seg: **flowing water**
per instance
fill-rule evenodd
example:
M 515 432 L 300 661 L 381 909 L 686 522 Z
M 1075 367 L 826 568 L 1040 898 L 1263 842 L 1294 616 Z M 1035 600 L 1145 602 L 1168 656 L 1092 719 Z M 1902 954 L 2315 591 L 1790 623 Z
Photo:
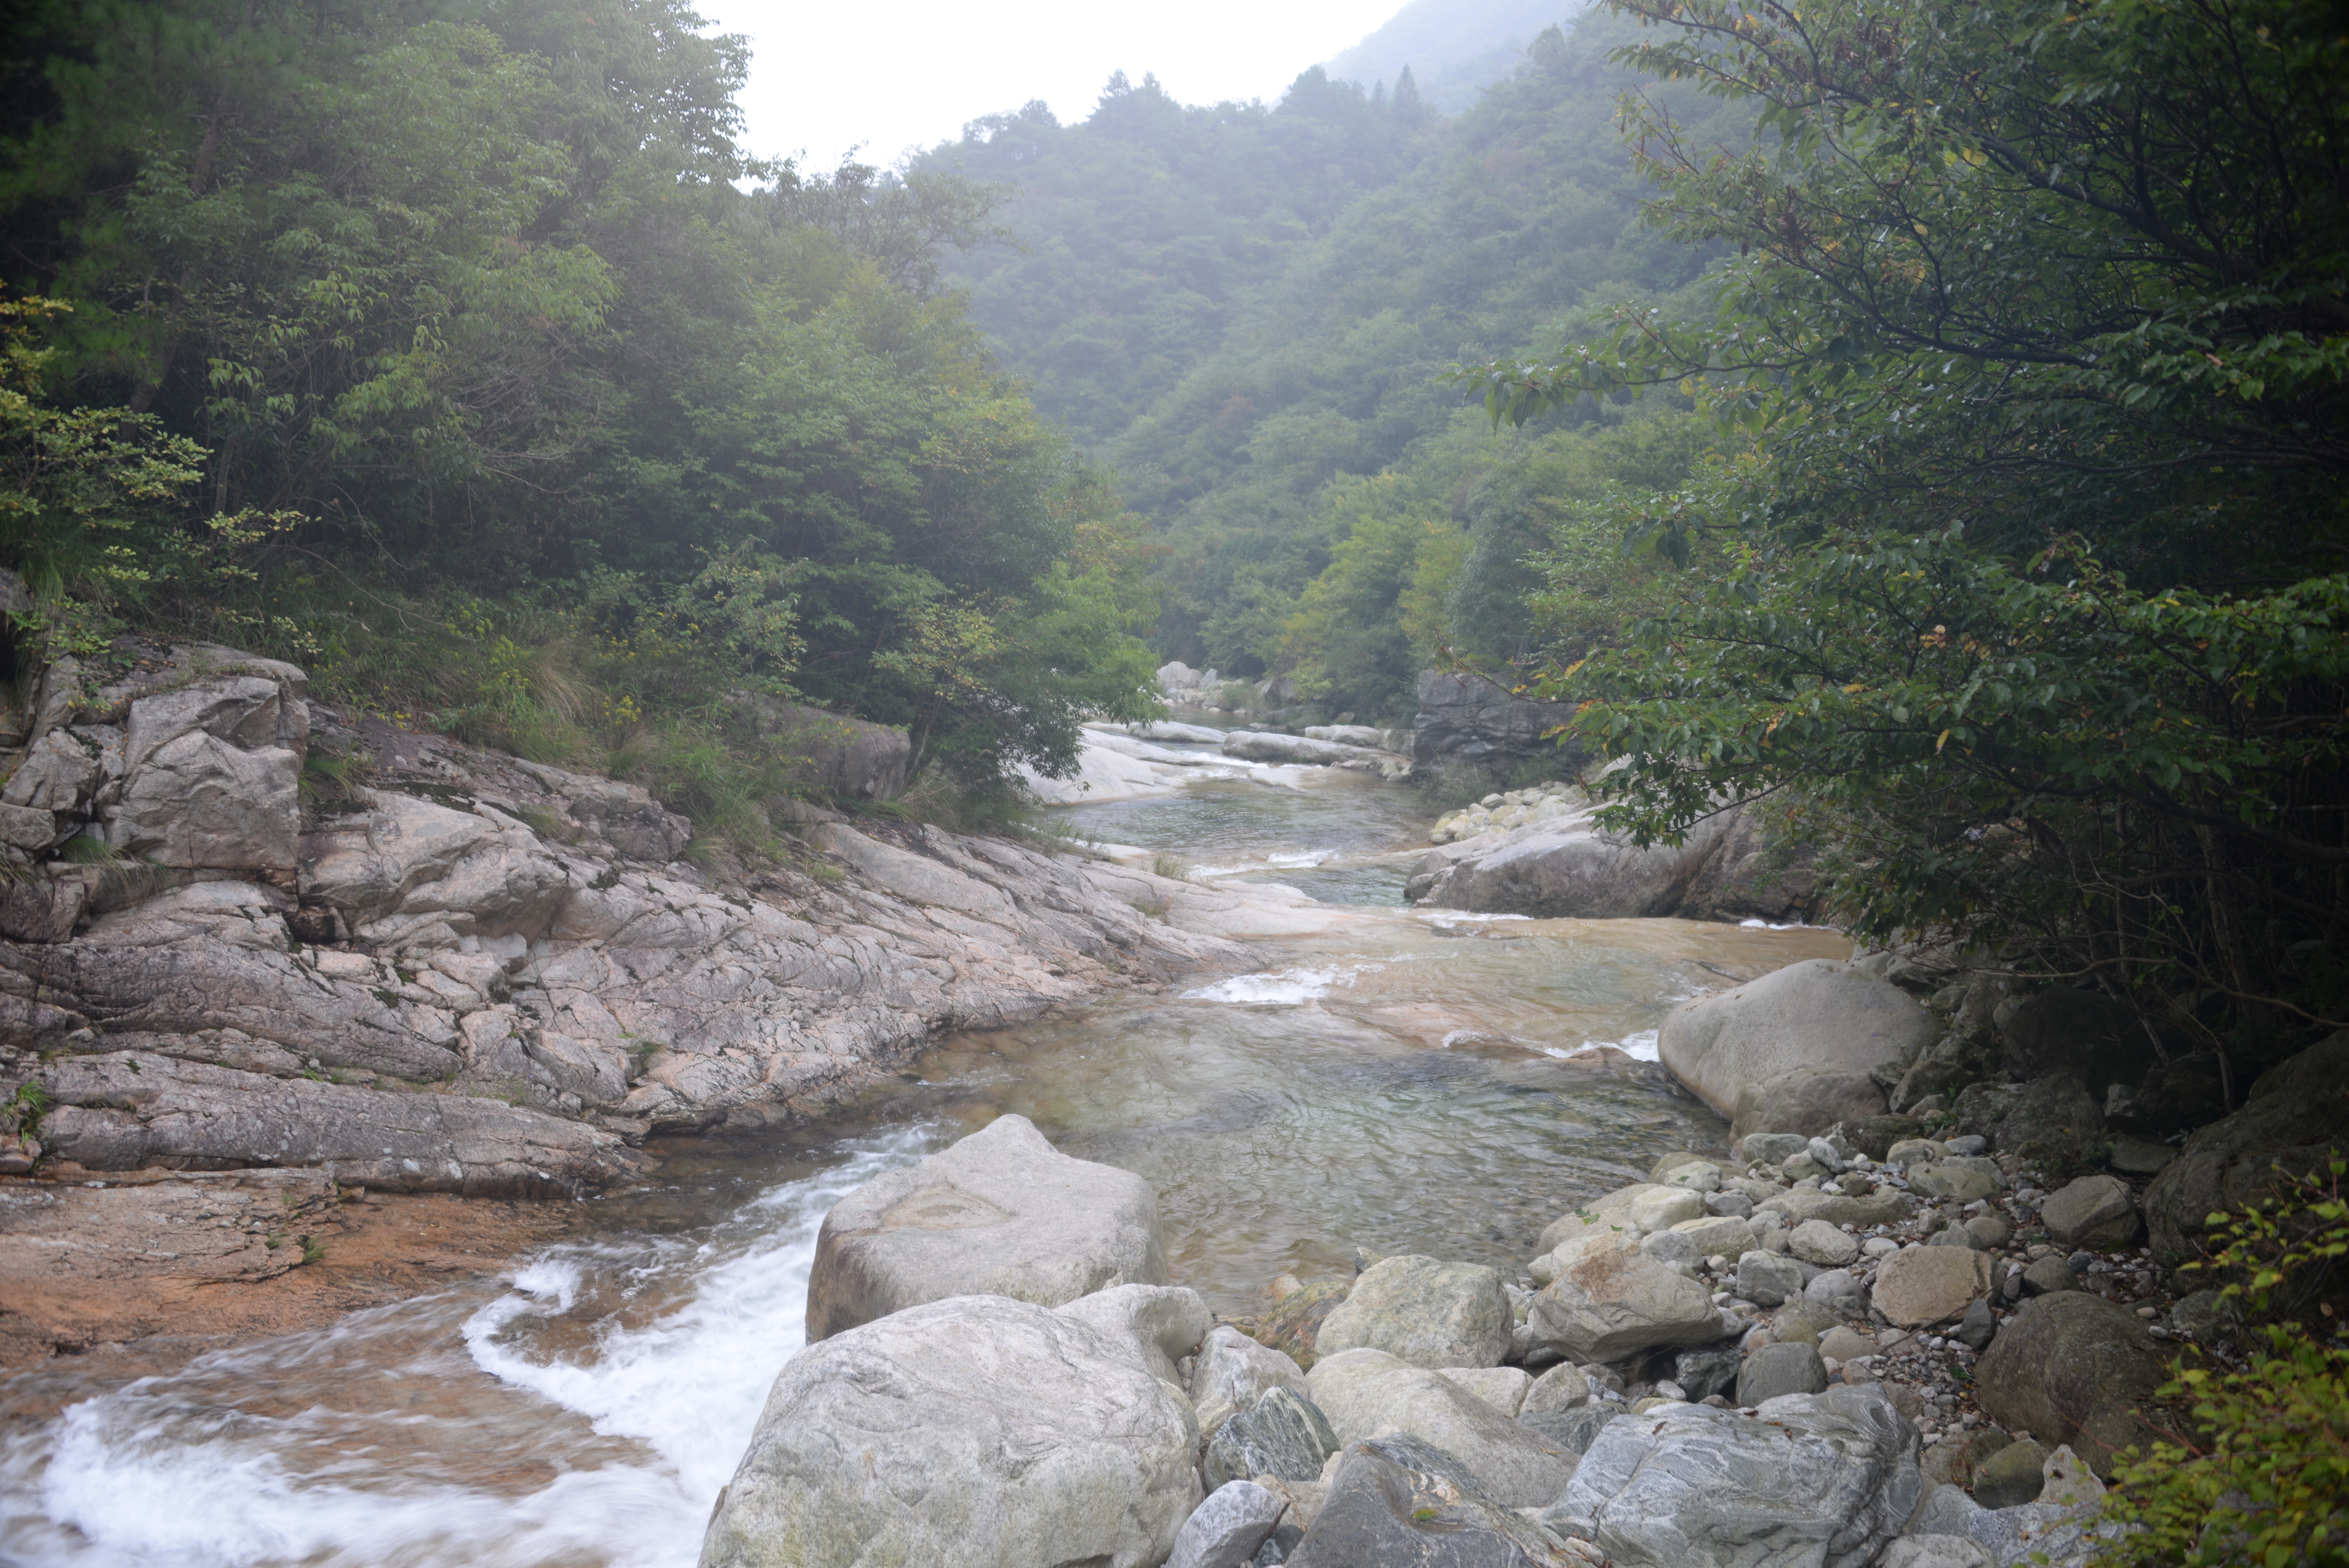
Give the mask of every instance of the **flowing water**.
M 353 1315 L 332 1328 L 243 1346 L 124 1387 L 63 1365 L 24 1376 L 70 1385 L 61 1415 L 14 1427 L 0 1449 L 0 1563 L 12 1568 L 330 1564 L 353 1568 L 651 1568 L 693 1563 L 709 1511 L 745 1444 L 773 1375 L 802 1343 L 806 1278 L 822 1215 L 845 1191 L 1009 1110 L 1029 1116 L 1065 1151 L 1140 1171 L 1157 1190 L 1174 1275 L 1228 1314 L 1257 1308 L 1273 1277 L 1348 1272 L 1354 1250 L 1424 1253 L 1516 1266 L 1542 1226 L 1571 1203 L 1637 1177 L 1660 1151 L 1718 1142 L 1722 1122 L 1650 1066 L 1656 1026 L 1671 1003 L 1805 957 L 1848 954 L 1835 934 L 1657 921 L 1547 922 L 1402 910 L 1402 870 L 1429 818 L 1405 788 L 1317 769 L 1274 769 L 1198 784 L 1174 799 L 1068 808 L 1078 833 L 1183 856 L 1199 874 L 1283 881 L 1360 911 L 1334 934 L 1267 947 L 1265 968 L 1160 996 L 1116 999 L 1010 1030 L 947 1038 L 899 1083 L 836 1124 L 788 1136 L 669 1142 L 657 1183 L 596 1201 L 595 1238 L 517 1259 L 509 1277 Z

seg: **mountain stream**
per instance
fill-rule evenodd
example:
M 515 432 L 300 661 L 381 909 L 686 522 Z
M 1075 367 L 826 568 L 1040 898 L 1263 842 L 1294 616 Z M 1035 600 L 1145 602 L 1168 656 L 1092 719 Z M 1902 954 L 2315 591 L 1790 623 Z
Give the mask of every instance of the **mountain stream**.
M 1655 1029 L 1672 1003 L 1806 957 L 1849 954 L 1837 934 L 1661 921 L 1551 922 L 1404 909 L 1400 889 L 1431 817 L 1405 787 L 1330 769 L 1207 769 L 1175 795 L 1060 809 L 1071 832 L 1181 859 L 1194 876 L 1283 882 L 1357 913 L 1328 935 L 1265 945 L 1263 968 L 1154 995 L 1118 996 L 1002 1032 L 950 1037 L 854 1115 L 786 1135 L 666 1140 L 656 1182 L 595 1200 L 595 1237 L 515 1259 L 505 1275 L 348 1315 L 331 1328 L 243 1345 L 129 1384 L 63 1361 L 27 1373 L 56 1416 L 0 1427 L 0 1563 L 11 1568 L 671 1568 L 692 1564 L 715 1494 L 730 1477 L 776 1371 L 802 1346 L 805 1288 L 817 1230 L 830 1204 L 874 1172 L 918 1159 L 1005 1110 L 1028 1115 L 1066 1152 L 1137 1171 L 1155 1184 L 1174 1275 L 1228 1315 L 1260 1309 L 1274 1278 L 1350 1274 L 1353 1251 L 1420 1252 L 1516 1268 L 1542 1226 L 1571 1203 L 1637 1178 L 1662 1150 L 1719 1143 L 1723 1123 L 1651 1065 Z

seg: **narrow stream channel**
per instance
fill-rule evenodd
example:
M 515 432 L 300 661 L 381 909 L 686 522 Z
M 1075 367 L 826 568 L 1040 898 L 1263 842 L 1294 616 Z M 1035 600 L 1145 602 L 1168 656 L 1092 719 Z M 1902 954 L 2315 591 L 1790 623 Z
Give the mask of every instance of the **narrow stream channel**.
M 0 1563 L 16 1568 L 329 1564 L 352 1568 L 660 1568 L 694 1562 L 713 1498 L 730 1475 L 775 1373 L 801 1345 L 806 1277 L 822 1215 L 839 1196 L 880 1170 L 916 1160 L 1006 1110 L 1028 1115 L 1067 1152 L 1138 1171 L 1156 1186 L 1174 1276 L 1227 1314 L 1257 1309 L 1274 1277 L 1350 1272 L 1352 1251 L 1420 1252 L 1516 1267 L 1540 1228 L 1568 1204 L 1634 1178 L 1663 1150 L 1719 1142 L 1722 1121 L 1650 1068 L 1586 1047 L 1603 1043 L 1651 1057 L 1654 1028 L 1672 1003 L 1806 957 L 1849 954 L 1836 934 L 1660 921 L 1545 922 L 1405 911 L 1400 903 L 1407 851 L 1430 820 L 1405 787 L 1336 773 L 1301 789 L 1247 774 L 1200 782 L 1175 798 L 1064 808 L 1076 833 L 1179 855 L 1199 874 L 1287 882 L 1326 902 L 1367 906 L 1341 935 L 1266 946 L 1264 969 L 1168 995 L 1112 1000 L 1016 1029 L 945 1038 L 905 1080 L 839 1123 L 783 1137 L 668 1141 L 657 1184 L 595 1201 L 597 1239 L 517 1259 L 510 1278 L 354 1315 L 330 1329 L 243 1346 L 126 1387 L 101 1386 L 0 1449 Z M 24 1376 L 72 1380 L 63 1365 Z

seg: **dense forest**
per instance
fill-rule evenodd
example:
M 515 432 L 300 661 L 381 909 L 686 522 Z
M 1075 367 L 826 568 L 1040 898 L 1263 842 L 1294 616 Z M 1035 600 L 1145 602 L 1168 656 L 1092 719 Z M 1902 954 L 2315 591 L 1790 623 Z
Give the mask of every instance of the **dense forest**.
M 737 145 L 746 51 L 678 4 L 613 0 L 352 5 L 124 0 L 44 6 L 19 25 L 0 184 L 8 286 L 5 553 L 42 601 L 36 633 L 65 649 L 140 626 L 202 634 L 311 663 L 330 691 L 544 756 L 631 758 L 686 801 L 750 822 L 761 781 L 727 739 L 760 695 L 808 700 L 913 729 L 919 762 L 981 784 L 1020 764 L 1067 767 L 1081 714 L 1146 710 L 1148 590 L 1127 567 L 1138 540 L 1104 473 L 1049 424 L 990 356 L 938 270 L 942 251 L 988 232 L 988 196 L 965 181 L 759 162 Z
M 1284 676 L 1310 713 L 1408 719 L 1418 669 L 1451 658 L 1503 668 L 1539 644 L 1531 599 L 1544 584 L 1526 557 L 1555 545 L 1586 564 L 1611 554 L 1584 532 L 1554 542 L 1562 504 L 1597 486 L 1669 483 L 1697 448 L 1683 407 L 1568 410 L 1506 440 L 1441 377 L 1455 363 L 1566 341 L 1572 315 L 1598 301 L 1671 295 L 1699 280 L 1712 253 L 1642 226 L 1640 175 L 1616 133 L 1619 98 L 1641 80 L 1607 58 L 1637 28 L 1597 15 L 1567 33 L 1548 27 L 1466 114 L 1444 120 L 1419 98 L 1407 71 L 1367 89 L 1313 69 L 1276 106 L 1176 107 L 1155 85 L 1114 82 L 1086 122 L 1061 128 L 1039 110 L 979 120 L 918 165 L 1017 189 L 1001 215 L 1013 241 L 960 252 L 946 266 L 968 291 L 974 315 L 1039 401 L 1117 469 L 1130 502 L 1154 524 L 1154 576 L 1165 596 L 1153 644 L 1161 655 L 1240 676 Z M 1677 119 L 1726 142 L 1743 141 L 1751 113 L 1681 84 L 1646 84 Z M 1573 618 L 1610 625 L 1615 571 L 1584 576 Z
M 1929 926 L 2027 949 L 2189 1038 L 2270 1041 L 2342 1017 L 2349 876 L 2341 740 L 2344 638 L 2344 47 L 2319 7 L 2191 4 L 1756 13 L 1624 3 L 1542 32 L 1462 113 L 1444 115 L 1402 69 L 1367 86 L 1310 69 L 1275 104 L 1186 105 L 1120 76 L 1078 124 L 1031 103 L 891 171 L 761 163 L 737 145 L 744 51 L 675 4 L 631 0 L 278 7 L 251 0 L 39 8 L 18 41 L 5 134 L 7 556 L 39 598 L 16 630 L 67 649 L 139 625 L 218 636 L 308 660 L 333 691 L 539 754 L 615 758 L 755 833 L 766 762 L 739 741 L 758 696 L 797 697 L 913 729 L 924 764 L 961 787 L 1071 764 L 1081 716 L 1150 711 L 1149 668 L 1170 656 L 1276 685 L 1288 717 L 1405 718 L 1419 669 L 1475 667 L 1579 704 L 1584 741 L 1623 757 L 1615 820 L 1639 834 L 1677 833 L 1728 796 L 1764 797 L 1823 848 L 1845 917 L 1873 935 Z

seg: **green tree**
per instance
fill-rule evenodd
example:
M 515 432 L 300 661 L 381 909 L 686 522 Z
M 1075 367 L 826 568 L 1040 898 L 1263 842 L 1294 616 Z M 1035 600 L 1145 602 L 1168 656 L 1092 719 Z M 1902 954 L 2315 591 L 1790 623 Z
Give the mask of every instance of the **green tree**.
M 2279 1035 L 2344 1016 L 2344 648 L 2349 646 L 2341 424 L 2349 331 L 2344 38 L 2331 10 L 2283 1 L 2106 0 L 2092 5 L 1734 6 L 1618 1 L 1658 32 L 1619 57 L 1758 108 L 1765 139 L 1747 150 L 1706 145 L 1651 106 L 1626 105 L 1644 170 L 1662 187 L 1649 221 L 1681 241 L 1728 246 L 1710 321 L 1625 306 L 1604 340 L 1546 361 L 1501 361 L 1463 375 L 1498 418 L 1524 418 L 1581 398 L 1684 387 L 1756 449 L 1673 504 L 1621 508 L 1631 538 L 1685 565 L 1712 540 L 1714 563 L 1620 648 L 1553 673 L 1552 693 L 1586 704 L 1579 728 L 1629 758 L 1613 819 L 1646 837 L 1677 833 L 1727 795 L 1789 794 L 1831 857 L 1837 895 L 1863 935 L 1923 929 L 2023 949 L 2180 1027 L 2274 1050 Z

